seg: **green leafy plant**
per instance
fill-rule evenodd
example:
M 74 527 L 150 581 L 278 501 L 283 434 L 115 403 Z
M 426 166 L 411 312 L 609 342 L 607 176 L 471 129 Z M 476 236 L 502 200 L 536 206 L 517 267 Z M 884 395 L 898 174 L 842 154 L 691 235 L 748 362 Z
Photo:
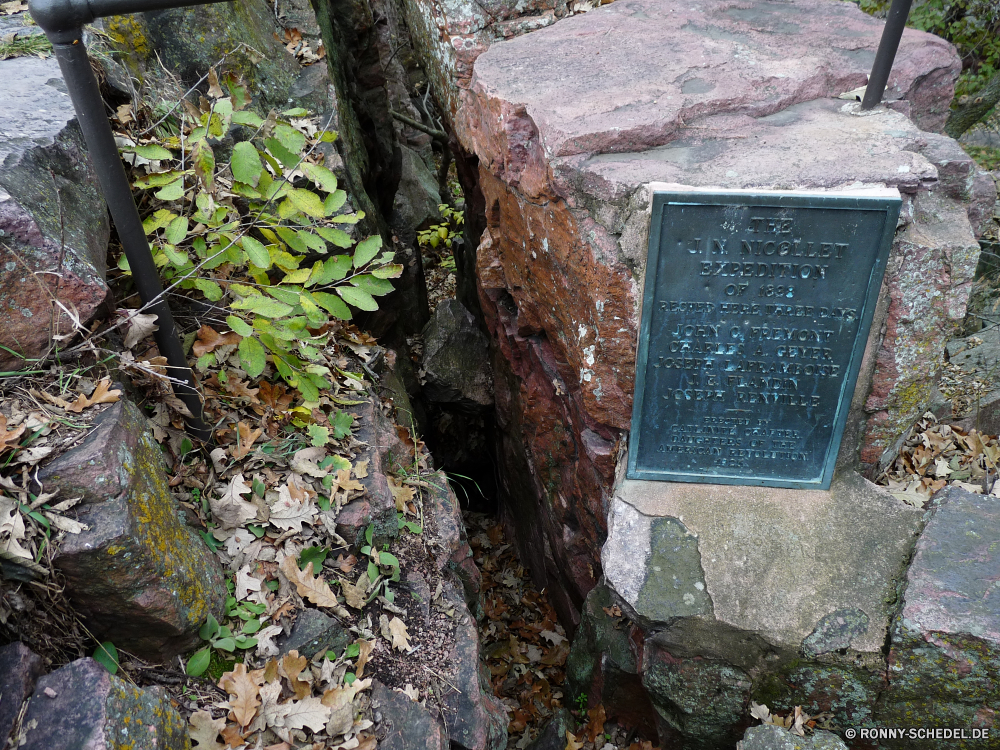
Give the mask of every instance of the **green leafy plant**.
M 443 221 L 417 233 L 418 244 L 424 248 L 438 249 L 440 247 L 451 250 L 456 242 L 461 240 L 464 218 L 464 211 L 443 203 L 438 206 Z M 443 255 L 440 265 L 447 270 L 455 271 L 455 261 L 453 255 Z
M 144 169 L 132 183 L 147 193 L 145 200 L 150 208 L 142 224 L 153 249 L 154 260 L 166 282 L 228 306 L 227 324 L 240 338 L 238 350 L 240 365 L 252 379 L 262 375 L 270 360 L 278 374 L 308 401 L 317 401 L 320 389 L 329 388 L 330 369 L 323 356 L 333 320 L 351 320 L 353 308 L 369 312 L 379 308 L 375 298 L 392 292 L 391 279 L 399 277 L 403 266 L 393 263 L 394 252 L 383 252 L 381 236 L 370 236 L 356 243 L 343 228 L 361 221 L 364 212 L 345 213 L 347 196 L 334 174 L 313 155 L 318 144 L 335 140 L 335 132 L 318 130 L 298 108 L 264 118 L 249 110 L 246 90 L 231 76 L 223 81 L 230 95 L 216 82 L 199 110 L 188 104 L 178 123 L 168 118 L 159 138 L 126 148 L 126 156 Z M 238 140 L 224 159 L 220 142 L 233 132 Z M 214 365 L 214 352 L 200 358 L 199 367 Z M 128 273 L 124 258 L 118 266 Z
M 199 634 L 203 641 L 208 641 L 209 645 L 194 653 L 187 662 L 186 671 L 190 676 L 199 676 L 205 673 L 211 662 L 212 650 L 215 649 L 229 653 L 233 653 L 237 649 L 248 649 L 257 646 L 257 639 L 250 637 L 251 633 L 256 632 L 260 627 L 260 620 L 252 617 L 245 622 L 240 635 L 234 635 L 232 628 L 220 625 L 213 615 L 209 614 L 206 623 L 201 627 Z M 248 605 L 239 605 L 244 607 Z
M 397 513 L 398 527 L 400 531 L 404 530 L 414 534 L 418 534 L 422 533 L 422 527 L 418 524 L 414 522 L 406 520 L 405 514 L 400 512 L 401 513 Z
M 374 524 L 370 524 L 365 531 L 365 537 L 366 545 L 361 548 L 361 554 L 368 558 L 367 572 L 368 578 L 372 585 L 369 596 L 368 601 L 372 600 L 381 592 L 390 603 L 394 601 L 395 594 L 389 587 L 389 582 L 398 582 L 400 578 L 400 564 L 396 556 L 386 550 L 378 550 L 373 546 Z
M 100 644 L 95 650 L 93 656 L 94 660 L 101 664 L 110 674 L 115 675 L 119 669 L 119 656 L 116 648 L 112 642 L 107 641 Z

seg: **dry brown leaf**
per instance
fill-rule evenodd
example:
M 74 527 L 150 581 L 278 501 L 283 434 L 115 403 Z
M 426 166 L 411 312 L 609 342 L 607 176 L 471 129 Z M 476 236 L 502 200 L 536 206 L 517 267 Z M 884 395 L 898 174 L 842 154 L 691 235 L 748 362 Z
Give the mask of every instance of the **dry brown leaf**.
M 222 718 L 213 721 L 210 711 L 196 711 L 189 719 L 190 728 L 188 733 L 193 744 L 193 750 L 224 750 L 225 746 L 217 740 L 226 725 L 226 720 Z
M 352 572 L 357 562 L 357 559 L 355 555 L 351 554 L 346 557 L 341 553 L 336 560 L 337 567 L 344 573 L 348 574 Z
M 297 650 L 292 650 L 279 661 L 278 668 L 278 672 L 287 679 L 297 699 L 303 699 L 311 693 L 311 686 L 309 682 L 299 679 L 299 676 L 308 664 L 308 660 L 304 656 L 300 656 Z
M 237 663 L 232 671 L 222 675 L 218 684 L 224 690 L 231 696 L 227 704 L 231 711 L 234 719 L 242 727 L 248 726 L 256 714 L 260 704 L 259 695 L 260 685 L 247 672 L 245 664 Z
M 368 477 L 368 470 L 369 460 L 365 459 L 356 463 L 353 468 L 353 474 L 359 479 Z
M 387 478 L 389 486 L 394 498 L 397 511 L 407 513 L 407 503 L 413 501 L 415 495 L 415 491 L 412 487 L 404 485 L 401 481 L 394 477 L 388 476 Z
M 356 490 L 360 491 L 364 490 L 364 486 L 350 477 L 350 470 L 346 469 L 342 469 L 337 471 L 331 491 L 333 493 L 339 490 L 346 490 L 344 491 Z
M 408 641 L 409 635 L 405 623 L 395 616 L 388 622 L 388 628 L 391 635 L 391 641 L 393 648 L 407 653 L 411 647 Z
M 197 334 L 197 339 L 192 347 L 192 352 L 199 357 L 211 352 L 217 347 L 227 345 L 239 345 L 241 338 L 238 334 L 231 332 L 220 334 L 208 325 L 202 325 Z
M 251 430 L 250 426 L 240 420 L 237 425 L 238 441 L 237 445 L 232 446 L 230 452 L 232 457 L 236 460 L 240 460 L 248 454 L 257 438 L 263 433 L 261 428 Z
M 14 448 L 18 447 L 18 440 L 24 432 L 26 428 L 23 423 L 11 431 L 6 430 L 7 418 L 4 414 L 0 414 L 0 453 L 10 448 Z
M 207 78 L 209 85 L 208 94 L 210 98 L 217 99 L 224 97 L 224 92 L 219 83 L 219 79 L 214 67 L 210 67 L 208 73 Z
M 583 741 L 577 741 L 576 736 L 571 732 L 567 730 L 565 735 L 567 741 L 564 750 L 580 750 L 583 746 Z
M 110 378 L 104 378 L 97 385 L 93 393 L 89 398 L 82 394 L 68 407 L 68 411 L 76 413 L 81 413 L 83 409 L 99 404 L 106 403 L 114 403 L 118 401 L 122 391 L 117 389 L 109 390 L 111 383 Z
M 301 700 L 293 700 L 281 705 L 281 714 L 279 726 L 289 729 L 302 729 L 307 727 L 316 732 L 322 731 L 331 717 L 332 709 L 324 705 L 321 699 L 316 697 L 309 697 Z
M 229 485 L 220 498 L 213 497 L 209 500 L 213 518 L 219 524 L 222 529 L 232 529 L 240 527 L 247 522 L 257 518 L 257 507 L 252 503 L 242 499 L 241 495 L 251 492 L 253 488 L 245 483 L 243 475 L 239 473 L 232 477 Z
M 378 742 L 376 735 L 370 735 L 363 737 L 359 734 L 358 738 L 360 743 L 355 750 L 376 750 Z
M 245 743 L 245 736 L 240 732 L 240 728 L 233 724 L 228 724 L 220 733 L 228 748 L 235 748 L 239 747 Z
M 587 711 L 588 721 L 585 731 L 588 741 L 592 742 L 596 742 L 597 737 L 604 734 L 604 726 L 606 718 L 606 711 L 602 703 L 597 706 Z
M 332 737 L 345 733 L 352 728 L 354 716 L 352 703 L 357 693 L 371 686 L 371 678 L 365 680 L 358 678 L 351 685 L 327 690 L 321 700 L 322 704 L 331 710 L 331 715 L 326 727 L 327 733 Z
M 355 642 L 359 647 L 359 654 L 356 665 L 355 673 L 359 679 L 363 676 L 365 668 L 374 649 L 375 644 L 374 640 L 370 641 L 363 639 L 359 639 Z
M 269 522 L 273 525 L 284 530 L 302 531 L 302 523 L 312 523 L 318 511 L 316 507 L 306 495 L 291 481 L 278 489 L 278 498 L 270 508 Z
M 154 332 L 158 330 L 157 318 L 157 314 L 148 314 L 137 312 L 125 313 L 128 317 L 127 324 L 127 330 L 124 341 L 124 345 L 126 349 L 131 349 Z
M 348 617 L 349 613 L 337 600 L 336 596 L 321 576 L 313 576 L 313 563 L 309 562 L 305 570 L 300 570 L 294 556 L 289 555 L 284 558 L 279 567 L 281 571 L 295 586 L 299 595 L 319 606 L 331 609 L 339 616 Z
M 64 409 L 69 407 L 70 403 L 60 397 L 48 393 L 44 391 L 39 392 L 32 389 L 31 392 L 34 396 L 36 394 L 50 403 Z
M 370 583 L 367 570 L 365 570 L 354 585 L 345 579 L 338 579 L 345 597 L 346 605 L 354 609 L 362 610 L 366 601 L 367 590 Z

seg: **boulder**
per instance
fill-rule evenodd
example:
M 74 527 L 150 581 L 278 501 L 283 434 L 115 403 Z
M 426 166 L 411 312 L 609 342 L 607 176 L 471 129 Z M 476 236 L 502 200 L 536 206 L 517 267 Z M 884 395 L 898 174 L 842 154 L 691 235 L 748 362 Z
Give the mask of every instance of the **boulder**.
M 836 735 L 828 731 L 820 730 L 811 733 L 806 737 L 801 737 L 785 729 L 774 725 L 767 724 L 748 729 L 743 738 L 737 745 L 737 750 L 847 750 L 847 745 Z
M 73 662 L 41 678 L 29 703 L 22 725 L 19 747 L 25 750 L 115 750 L 128 747 L 132 750 L 190 750 L 187 723 L 171 705 L 169 694 L 161 688 L 141 689 L 122 679 L 111 675 L 93 659 L 85 658 Z
M 718 0 L 688 6 L 635 0 L 607 5 L 491 47 L 479 57 L 455 120 L 457 137 L 477 157 L 487 225 L 476 253 L 479 295 L 492 347 L 504 490 L 519 503 L 514 518 L 523 555 L 541 584 L 549 586 L 561 617 L 569 623 L 600 574 L 593 551 L 602 544 L 618 466 L 631 420 L 639 304 L 645 271 L 651 187 L 828 190 L 857 184 L 896 187 L 905 204 L 844 443 L 843 466 L 871 467 L 925 409 L 946 342 L 962 319 L 979 252 L 973 227 L 993 200 L 974 162 L 947 137 L 923 130 L 943 124 L 958 67 L 954 49 L 936 37 L 907 29 L 900 46 L 888 94 L 892 106 L 861 113 L 858 105 L 835 97 L 864 83 L 883 27 L 852 4 L 822 0 L 749 3 L 739 8 Z
M 439 570 L 453 575 L 461 584 L 466 605 L 477 620 L 483 618 L 483 609 L 480 596 L 482 583 L 481 573 L 475 563 L 472 550 L 469 545 L 458 499 L 445 473 L 440 470 L 428 478 L 428 494 L 425 507 L 431 520 L 424 531 L 440 551 L 434 558 Z
M 44 673 L 44 662 L 41 658 L 19 641 L 0 647 L 0 747 L 5 747 L 23 704 L 30 696 L 38 679 Z
M 394 224 L 400 224 L 402 230 L 408 232 L 440 220 L 439 204 L 442 202 L 438 187 L 437 178 L 418 153 L 407 146 L 400 144 L 402 156 L 401 177 L 394 201 Z
M 422 366 L 424 373 L 423 393 L 430 402 L 462 405 L 472 410 L 493 405 L 492 382 L 488 356 L 488 342 L 470 312 L 457 299 L 447 299 L 440 303 L 432 318 L 423 331 L 424 347 Z
M 1000 683 L 1000 603 L 994 589 L 1000 554 L 995 541 L 1000 535 L 1000 512 L 994 498 L 950 487 L 934 495 L 934 510 L 919 540 L 906 578 L 901 610 L 893 621 L 890 633 L 889 684 L 875 715 L 879 726 L 918 726 L 928 728 L 992 729 L 994 738 L 1000 730 Z M 940 741 L 908 738 L 894 746 L 912 748 L 940 747 Z M 984 746 L 981 739 L 955 742 L 955 747 Z
M 572 717 L 568 709 L 564 707 L 557 710 L 553 716 L 548 720 L 536 738 L 528 744 L 526 750 L 565 750 L 567 743 L 566 732 L 572 725 Z
M 371 695 L 373 708 L 380 738 L 379 747 L 385 750 L 408 750 L 419 747 L 429 750 L 447 750 L 450 746 L 446 729 L 430 713 L 424 706 L 400 692 L 395 691 L 374 680 Z
M 0 370 L 16 370 L 55 347 L 64 346 L 80 327 L 91 322 L 109 292 L 105 280 L 109 224 L 107 212 L 59 67 L 54 58 L 20 57 L 0 62 L 5 81 L 4 105 L 0 113 L 0 313 L 5 321 L 0 331 Z
M 311 660 L 320 651 L 334 650 L 339 654 L 345 649 L 352 638 L 337 620 L 316 609 L 306 607 L 299 615 L 289 636 L 280 644 L 280 654 L 284 655 L 293 650 Z
M 168 486 L 162 454 L 137 406 L 123 400 L 107 411 L 98 427 L 81 444 L 54 461 L 52 471 L 40 471 L 44 488 L 82 494 L 87 500 L 77 518 L 90 528 L 65 539 L 52 562 L 65 577 L 71 601 L 88 622 L 88 626 L 97 638 L 112 640 L 118 647 L 150 660 L 168 659 L 200 643 L 198 629 L 210 613 L 221 619 L 226 590 L 220 564 L 195 531 L 184 524 Z

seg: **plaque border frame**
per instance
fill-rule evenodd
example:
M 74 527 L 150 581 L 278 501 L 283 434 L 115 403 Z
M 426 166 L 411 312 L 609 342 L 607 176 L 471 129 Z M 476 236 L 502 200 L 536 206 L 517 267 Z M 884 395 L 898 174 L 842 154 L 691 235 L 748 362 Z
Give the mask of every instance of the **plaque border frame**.
M 832 481 L 864 354 L 871 331 L 871 326 L 895 233 L 902 202 L 898 190 L 886 187 L 853 191 L 808 191 L 691 189 L 658 189 L 652 185 L 649 238 L 638 341 L 631 425 L 639 425 L 645 390 L 645 375 L 648 362 L 651 316 L 656 287 L 655 277 L 650 285 L 649 270 L 653 269 L 654 277 L 659 264 L 660 237 L 664 211 L 670 205 L 723 205 L 746 204 L 771 208 L 814 208 L 844 210 L 876 210 L 885 212 L 885 220 L 863 302 L 859 326 L 838 400 L 828 452 L 819 475 L 815 480 L 796 480 L 777 477 L 749 477 L 723 474 L 711 475 L 638 468 L 638 440 L 629 439 L 626 479 L 695 483 L 828 490 Z

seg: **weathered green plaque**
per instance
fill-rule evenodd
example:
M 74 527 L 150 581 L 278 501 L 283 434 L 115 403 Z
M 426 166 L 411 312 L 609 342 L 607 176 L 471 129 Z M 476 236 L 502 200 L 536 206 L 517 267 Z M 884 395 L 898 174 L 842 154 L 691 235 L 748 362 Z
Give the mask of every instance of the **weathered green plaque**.
M 640 334 L 628 472 L 630 478 L 825 489 L 829 487 L 899 213 L 901 199 L 894 188 L 834 193 L 695 191 L 654 193 Z

